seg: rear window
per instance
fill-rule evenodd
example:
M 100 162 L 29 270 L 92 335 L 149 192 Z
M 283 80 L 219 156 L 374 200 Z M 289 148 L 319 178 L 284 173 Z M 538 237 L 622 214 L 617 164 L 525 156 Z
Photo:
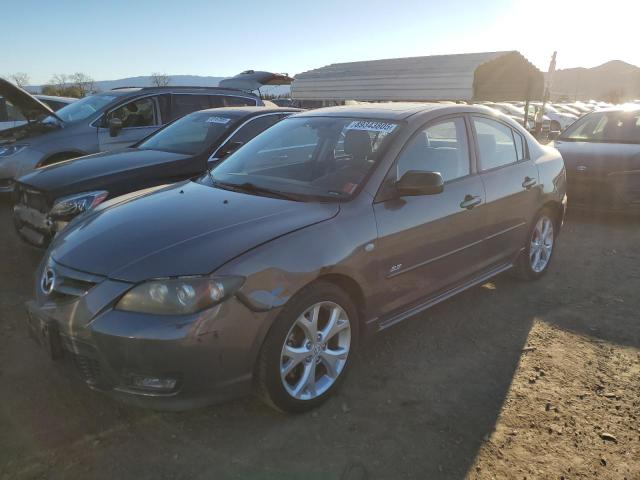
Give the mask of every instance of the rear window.
M 640 112 L 602 112 L 590 114 L 577 121 L 567 129 L 560 140 L 571 141 L 613 143 L 640 143 Z

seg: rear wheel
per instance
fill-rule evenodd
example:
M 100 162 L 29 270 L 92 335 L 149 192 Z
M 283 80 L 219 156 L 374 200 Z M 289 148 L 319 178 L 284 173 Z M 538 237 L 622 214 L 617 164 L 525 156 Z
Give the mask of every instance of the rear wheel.
M 344 377 L 353 355 L 357 333 L 357 310 L 348 295 L 335 285 L 327 282 L 317 282 L 305 288 L 287 305 L 271 329 L 264 344 L 258 361 L 257 380 L 259 394 L 272 406 L 279 410 L 289 412 L 303 412 L 314 408 L 326 400 L 335 390 Z
M 555 218 L 552 212 L 547 209 L 543 209 L 537 216 L 530 231 L 524 251 L 520 257 L 516 266 L 515 271 L 520 278 L 527 280 L 534 280 L 539 278 L 547 272 L 554 252 L 556 233 L 556 228 Z

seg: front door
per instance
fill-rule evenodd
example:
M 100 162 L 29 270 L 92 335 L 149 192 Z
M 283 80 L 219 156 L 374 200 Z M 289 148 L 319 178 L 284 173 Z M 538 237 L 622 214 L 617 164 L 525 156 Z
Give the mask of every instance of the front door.
M 485 193 L 482 181 L 475 173 L 470 160 L 467 121 L 461 116 L 447 118 L 426 125 L 409 140 L 399 156 L 385 184 L 395 183 L 406 172 L 412 170 L 439 172 L 445 181 L 443 193 L 431 195 L 397 197 L 392 195 L 390 199 L 374 204 L 374 211 L 378 227 L 377 258 L 383 285 L 378 307 L 386 314 L 423 300 L 464 281 L 485 266 L 483 239 Z
M 98 132 L 98 141 L 100 151 L 109 151 L 118 149 L 128 147 L 149 135 L 158 129 L 162 123 L 160 116 L 159 106 L 157 97 L 152 96 L 137 99 L 123 105 L 109 112 L 103 117 L 99 123 Z M 122 128 L 114 137 L 111 134 L 108 127 L 110 119 L 115 117 L 122 121 Z
M 507 263 L 513 261 L 524 244 L 532 221 L 540 201 L 540 188 L 537 168 L 533 161 L 529 158 L 524 137 L 518 132 L 506 124 L 487 117 L 473 115 L 472 120 L 476 137 L 478 157 L 478 169 L 486 190 L 486 245 L 488 258 L 492 264 Z

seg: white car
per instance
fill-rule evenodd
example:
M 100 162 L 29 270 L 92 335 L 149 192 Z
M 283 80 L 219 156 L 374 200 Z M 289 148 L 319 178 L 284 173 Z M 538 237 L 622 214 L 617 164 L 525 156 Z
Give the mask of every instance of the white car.
M 22 113 L 8 100 L 0 96 L 0 130 L 4 130 L 15 127 L 26 123 L 26 120 Z M 77 100 L 76 98 L 52 96 L 46 95 L 34 95 L 34 97 L 55 111 Z
M 569 114 L 571 113 L 562 112 L 550 104 L 546 104 L 544 114 L 551 120 L 556 120 L 560 125 L 562 131 L 578 119 L 577 115 Z M 541 104 L 535 105 L 540 109 Z

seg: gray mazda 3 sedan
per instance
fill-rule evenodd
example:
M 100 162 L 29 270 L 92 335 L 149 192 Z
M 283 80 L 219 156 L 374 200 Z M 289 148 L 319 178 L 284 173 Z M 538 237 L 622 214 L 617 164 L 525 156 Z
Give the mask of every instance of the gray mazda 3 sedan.
M 161 409 L 186 409 L 255 391 L 277 409 L 298 413 L 317 406 L 333 392 L 346 374 L 360 340 L 510 268 L 526 279 L 537 279 L 548 270 L 566 207 L 564 164 L 557 150 L 541 146 L 517 123 L 489 108 L 460 105 L 382 104 L 322 109 L 289 117 L 244 145 L 201 179 L 118 197 L 73 220 L 54 240 L 36 273 L 35 299 L 27 304 L 29 329 L 54 357 L 71 361 L 87 385 L 129 402 Z

